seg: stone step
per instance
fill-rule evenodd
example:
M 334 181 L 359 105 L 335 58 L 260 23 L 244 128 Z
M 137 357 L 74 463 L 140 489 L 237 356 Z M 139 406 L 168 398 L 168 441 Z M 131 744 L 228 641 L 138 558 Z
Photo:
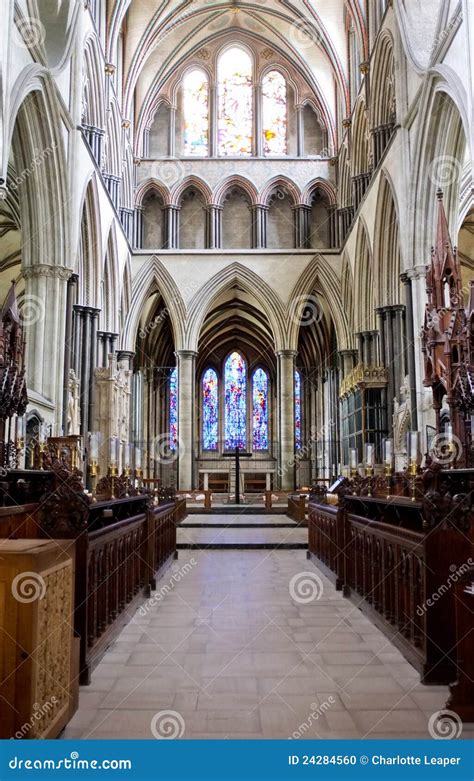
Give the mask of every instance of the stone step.
M 293 526 L 253 527 L 242 527 L 238 525 L 226 526 L 216 526 L 203 528 L 197 527 L 185 527 L 179 526 L 177 530 L 177 549 L 228 549 L 232 548 L 245 549 L 307 549 L 308 541 L 308 530 L 295 524 Z

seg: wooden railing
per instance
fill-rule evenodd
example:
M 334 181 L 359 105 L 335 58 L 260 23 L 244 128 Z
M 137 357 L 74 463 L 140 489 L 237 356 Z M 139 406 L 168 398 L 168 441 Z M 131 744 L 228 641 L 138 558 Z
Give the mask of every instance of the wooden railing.
M 81 536 L 77 543 L 78 555 L 78 570 L 76 580 L 79 594 L 75 619 L 75 628 L 81 639 L 81 683 L 86 684 L 90 681 L 90 674 L 112 641 L 131 618 L 135 609 L 156 585 L 156 574 L 176 552 L 176 504 L 170 504 L 165 506 L 145 508 L 144 512 L 133 515 Z
M 296 522 L 303 524 L 306 522 L 306 512 L 307 500 L 305 495 L 295 494 L 290 494 L 288 497 L 288 504 L 287 515 Z
M 11 470 L 0 483 L 0 538 L 75 540 L 75 594 L 74 625 L 76 636 L 80 638 L 80 682 L 88 684 L 92 669 L 121 629 L 131 618 L 133 611 L 156 584 L 156 575 L 171 557 L 176 555 L 176 525 L 186 517 L 186 499 L 175 499 L 173 491 L 163 489 L 157 494 L 144 492 L 123 481 L 114 487 L 122 492 L 122 498 L 96 501 L 84 491 L 80 473 L 58 462 L 46 470 Z
M 472 514 L 472 498 L 470 493 L 461 494 L 449 493 L 445 486 L 455 478 L 444 475 L 443 491 L 428 493 L 420 502 L 403 497 L 388 498 L 342 494 L 337 506 L 330 505 L 320 496 L 311 498 L 308 515 L 309 535 L 309 556 L 317 557 L 318 563 L 332 579 L 386 634 L 420 672 L 422 682 L 444 684 L 452 682 L 456 677 L 455 582 L 472 561 L 473 549 L 471 526 Z

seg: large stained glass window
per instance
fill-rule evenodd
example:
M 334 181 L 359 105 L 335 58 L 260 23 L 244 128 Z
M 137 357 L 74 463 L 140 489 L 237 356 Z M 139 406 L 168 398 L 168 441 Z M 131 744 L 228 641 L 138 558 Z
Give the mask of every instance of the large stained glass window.
M 269 384 L 267 372 L 260 368 L 254 372 L 252 382 L 252 398 L 253 402 L 252 415 L 253 441 L 253 450 L 267 450 L 269 446 L 268 435 L 268 388 Z
M 184 140 L 184 154 L 192 156 L 208 156 L 209 119 L 209 94 L 208 79 L 203 70 L 193 69 L 185 74 L 183 81 Z
M 238 47 L 233 47 L 224 52 L 220 58 L 218 65 L 218 95 L 219 105 L 218 128 L 218 139 L 219 155 L 230 156 L 250 155 L 252 151 L 253 105 L 252 72 L 252 61 L 250 55 L 244 50 Z
M 232 352 L 227 359 L 224 368 L 225 401 L 224 420 L 224 437 L 226 450 L 232 450 L 237 447 L 245 449 L 247 441 L 246 430 L 247 413 L 246 408 L 246 362 L 238 352 Z
M 216 373 L 213 369 L 209 369 L 203 374 L 202 381 L 202 446 L 204 450 L 217 450 L 218 444 L 218 378 Z
M 299 371 L 295 370 L 294 382 L 295 418 L 295 447 L 297 451 L 302 448 L 302 416 L 301 412 L 302 404 L 302 390 L 301 375 Z
M 169 438 L 170 436 L 169 446 L 172 451 L 176 450 L 178 441 L 178 371 L 176 366 L 171 372 L 169 380 Z
M 285 78 L 277 71 L 271 71 L 264 78 L 262 82 L 264 151 L 264 155 L 287 155 L 287 91 Z

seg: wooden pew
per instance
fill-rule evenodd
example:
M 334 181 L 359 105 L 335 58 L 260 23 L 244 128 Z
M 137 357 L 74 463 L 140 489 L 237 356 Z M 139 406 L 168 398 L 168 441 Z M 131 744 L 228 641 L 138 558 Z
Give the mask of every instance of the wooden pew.
M 473 470 L 429 470 L 417 478 L 415 498 L 400 495 L 388 498 L 377 494 L 376 480 L 369 487 L 362 481 L 355 481 L 350 494 L 346 484 L 336 506 L 327 504 L 321 491 L 311 497 L 309 507 L 309 556 L 314 556 L 336 584 L 392 641 L 419 671 L 423 683 L 446 684 L 456 679 L 457 661 L 457 640 L 455 622 L 455 582 L 469 564 L 473 554 L 472 531 L 472 484 Z M 412 489 L 404 476 L 400 484 Z

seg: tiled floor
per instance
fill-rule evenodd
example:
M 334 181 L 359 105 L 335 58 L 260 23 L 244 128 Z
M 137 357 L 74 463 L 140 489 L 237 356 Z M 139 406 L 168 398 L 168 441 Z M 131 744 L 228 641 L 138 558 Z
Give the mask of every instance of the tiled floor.
M 308 544 L 308 528 L 300 527 L 286 515 L 242 514 L 237 513 L 229 515 L 190 515 L 185 519 L 185 524 L 178 527 L 177 540 L 179 546 L 194 545 L 265 545 L 274 546 L 281 545 L 286 546 Z M 208 528 L 198 528 L 204 523 Z
M 158 591 L 152 603 L 135 615 L 93 673 L 91 686 L 81 689 L 80 709 L 62 735 L 66 738 L 149 738 L 175 735 L 187 738 L 287 738 L 291 736 L 336 738 L 369 737 L 407 738 L 428 737 L 428 718 L 446 705 L 447 688 L 420 686 L 417 674 L 385 637 L 307 561 L 304 551 L 217 551 L 180 551 L 180 558 L 158 583 L 159 590 L 168 585 L 167 593 Z M 179 581 L 169 585 L 174 571 L 182 570 Z M 463 736 L 474 734 L 465 729 Z

